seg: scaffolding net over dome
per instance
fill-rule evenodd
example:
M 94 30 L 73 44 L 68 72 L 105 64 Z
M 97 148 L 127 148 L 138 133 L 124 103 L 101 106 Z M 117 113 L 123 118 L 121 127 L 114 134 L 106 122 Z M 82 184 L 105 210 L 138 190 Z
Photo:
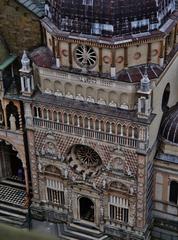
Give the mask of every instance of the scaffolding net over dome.
M 146 32 L 158 29 L 165 23 L 168 17 L 175 9 L 175 0 L 137 0 L 139 1 L 131 0 L 63 0 L 46 0 L 45 9 L 46 14 L 59 29 L 63 31 L 104 36 L 108 36 L 128 34 L 136 34 L 142 32 Z

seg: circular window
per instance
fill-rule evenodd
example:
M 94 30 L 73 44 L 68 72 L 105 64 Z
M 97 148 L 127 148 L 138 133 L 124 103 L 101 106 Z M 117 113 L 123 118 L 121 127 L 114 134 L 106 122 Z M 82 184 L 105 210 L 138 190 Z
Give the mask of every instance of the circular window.
M 101 163 L 100 157 L 99 156 L 92 148 L 82 145 L 78 145 L 74 150 L 74 154 L 75 154 L 77 159 L 84 165 L 92 167 L 97 166 Z
M 70 150 L 67 158 L 70 166 L 76 174 L 77 173 L 84 175 L 82 176 L 91 177 L 97 175 L 100 171 L 102 167 L 102 161 L 100 157 L 96 151 L 90 147 L 89 147 L 85 145 L 77 144 L 78 145 L 74 145 Z
M 82 67 L 90 68 L 94 67 L 94 66 L 96 63 L 96 54 L 93 48 L 90 47 L 85 45 L 79 45 L 75 50 L 75 57 L 78 65 Z

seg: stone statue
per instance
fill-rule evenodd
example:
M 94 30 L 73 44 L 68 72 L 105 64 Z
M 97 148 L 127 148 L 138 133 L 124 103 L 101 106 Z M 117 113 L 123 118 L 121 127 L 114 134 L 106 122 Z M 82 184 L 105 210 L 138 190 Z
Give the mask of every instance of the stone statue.
M 79 100 L 84 100 L 84 97 L 79 93 L 78 95 L 77 93 L 76 99 Z
M 98 101 L 98 103 L 102 105 L 106 105 L 106 101 L 104 99 L 100 98 Z
M 9 119 L 10 123 L 10 128 L 12 131 L 16 131 L 16 120 L 14 116 L 12 115 L 14 114 L 11 114 Z
M 124 104 L 121 104 L 120 108 L 128 110 L 126 109 L 129 109 L 128 105 L 126 103 L 122 103 Z
M 106 186 L 106 179 L 103 179 L 103 188 L 107 187 Z
M 83 176 L 83 181 L 87 180 L 86 179 L 86 173 L 84 171 Z
M 63 96 L 62 92 L 58 90 L 54 93 L 55 95 L 56 96 Z
M 95 102 L 94 98 L 93 98 L 90 96 L 88 96 L 87 99 L 88 102 L 90 102 L 94 103 Z
M 53 155 L 57 154 L 56 153 L 55 145 L 51 142 L 48 142 L 48 143 L 46 147 L 46 154 Z
M 66 168 L 64 172 L 65 178 L 69 177 L 68 176 L 68 169 Z
M 46 90 L 45 88 L 45 93 L 50 94 L 53 92 L 48 88 Z
M 117 104 L 113 101 L 112 100 L 109 104 L 109 106 L 116 107 L 117 107 Z
M 67 92 L 66 97 L 69 98 L 73 99 L 73 95 L 69 92 Z
M 38 168 L 39 172 L 42 172 L 42 166 L 40 162 L 38 165 Z

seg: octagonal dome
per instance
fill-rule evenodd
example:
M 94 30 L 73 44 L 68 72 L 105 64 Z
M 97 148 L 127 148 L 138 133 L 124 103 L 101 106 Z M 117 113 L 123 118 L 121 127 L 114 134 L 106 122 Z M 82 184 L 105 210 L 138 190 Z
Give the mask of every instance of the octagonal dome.
M 167 141 L 174 144 L 178 144 L 178 104 L 177 104 L 169 110 L 163 118 L 162 125 L 161 123 L 160 133 L 161 137 Z
M 4 41 L 2 37 L 0 35 L 0 64 L 2 64 L 6 59 L 9 55 L 9 52 Z
M 54 0 L 46 0 L 45 10 L 46 14 L 59 29 L 63 31 L 78 33 L 106 36 L 120 35 L 134 33 L 146 32 L 157 29 L 164 24 L 169 14 L 175 10 L 175 0 L 167 1 L 163 0 L 108 0 Z

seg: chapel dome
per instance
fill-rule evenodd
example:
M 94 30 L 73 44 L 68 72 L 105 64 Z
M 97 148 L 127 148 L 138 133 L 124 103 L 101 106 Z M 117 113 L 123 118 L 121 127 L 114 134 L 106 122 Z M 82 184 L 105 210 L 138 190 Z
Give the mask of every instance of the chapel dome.
M 114 0 L 110 1 L 106 0 L 77 0 L 73 1 L 69 0 L 46 0 L 45 10 L 46 14 L 59 29 L 63 31 L 78 33 L 106 36 L 120 35 L 134 33 L 146 32 L 160 28 L 165 22 L 167 18 L 175 9 L 175 0 L 166 1 L 164 0 Z
M 9 55 L 9 52 L 4 41 L 2 37 L 0 35 L 0 64 L 2 64 Z
M 176 104 L 176 105 L 169 109 L 169 110 L 165 115 L 163 118 L 160 129 L 160 134 L 162 138 L 163 139 L 169 142 L 174 144 L 178 144 L 178 104 Z

